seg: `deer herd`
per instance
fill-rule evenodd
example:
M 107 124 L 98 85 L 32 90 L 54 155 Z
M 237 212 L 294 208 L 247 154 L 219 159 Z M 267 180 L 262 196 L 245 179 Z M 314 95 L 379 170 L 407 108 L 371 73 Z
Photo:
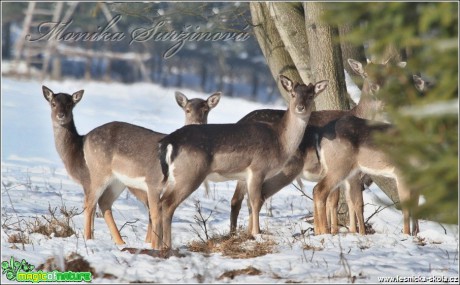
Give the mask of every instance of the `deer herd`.
M 237 228 L 237 219 L 246 192 L 250 211 L 248 232 L 254 236 L 260 233 L 259 214 L 265 200 L 282 189 L 296 179 L 305 179 L 317 183 L 313 190 L 314 210 L 314 231 L 316 235 L 338 232 L 337 212 L 339 196 L 338 188 L 343 188 L 349 209 L 350 232 L 365 234 L 362 191 L 371 181 L 368 175 L 391 177 L 395 180 L 402 207 L 404 234 L 415 234 L 419 231 L 417 219 L 412 218 L 412 230 L 410 223 L 412 210 L 407 202 L 418 199 L 417 194 L 412 192 L 404 180 L 402 173 L 374 140 L 374 134 L 394 135 L 395 130 L 390 123 L 382 122 L 383 104 L 376 94 L 385 82 L 369 74 L 369 67 L 385 68 L 385 65 L 368 63 L 365 67 L 359 62 L 349 58 L 348 63 L 364 80 L 360 101 L 353 109 L 346 111 L 315 111 L 315 98 L 328 87 L 328 79 L 307 85 L 294 82 L 284 75 L 278 76 L 281 84 L 289 96 L 287 111 L 266 109 L 251 112 L 236 123 L 228 124 L 207 124 L 208 113 L 219 103 L 221 92 L 215 93 L 206 100 L 198 99 L 189 99 L 182 93 L 176 91 L 176 101 L 185 113 L 185 126 L 168 135 L 124 122 L 111 122 L 96 128 L 85 135 L 78 134 L 73 117 L 73 109 L 82 98 L 84 90 L 71 94 L 55 93 L 46 87 L 42 87 L 43 95 L 50 105 L 56 148 L 70 177 L 82 186 L 84 191 L 84 239 L 93 239 L 95 210 L 98 203 L 115 244 L 124 244 L 112 214 L 112 204 L 126 188 L 149 209 L 149 222 L 146 238 L 154 250 L 171 248 L 171 229 L 173 216 L 177 207 L 203 183 L 237 180 L 237 184 L 231 203 L 230 232 L 234 233 Z M 422 92 L 426 86 L 421 77 L 413 76 L 415 87 Z M 404 67 L 404 63 L 399 63 L 399 67 Z

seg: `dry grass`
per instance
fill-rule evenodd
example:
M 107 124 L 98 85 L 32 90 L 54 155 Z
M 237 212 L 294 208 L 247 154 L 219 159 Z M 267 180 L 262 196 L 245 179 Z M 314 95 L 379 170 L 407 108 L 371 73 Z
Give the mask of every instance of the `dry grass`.
M 371 224 L 367 223 L 365 223 L 365 233 L 366 235 L 370 235 L 375 234 L 375 230 L 373 228 Z
M 37 218 L 31 223 L 30 233 L 39 233 L 51 237 L 67 237 L 71 236 L 75 234 L 75 230 L 71 224 L 71 220 L 74 216 L 78 214 L 75 208 L 69 210 L 64 206 L 60 207 L 60 216 L 56 216 L 57 208 L 56 206 L 53 210 L 50 205 L 48 209 L 50 216 L 42 216 L 42 219 Z
M 223 256 L 227 256 L 233 258 L 252 258 L 269 254 L 274 252 L 273 247 L 277 244 L 271 240 L 260 242 L 256 241 L 248 234 L 239 232 L 235 235 L 218 235 L 211 238 L 207 242 L 199 241 L 194 241 L 188 244 L 188 250 L 195 252 L 202 252 L 207 254 L 212 253 L 222 253 Z
M 17 232 L 19 233 L 14 233 L 8 236 L 8 242 L 11 243 L 29 244 L 30 243 L 30 239 L 29 239 L 28 235 L 26 235 L 22 232 Z
M 305 250 L 320 251 L 324 249 L 323 247 L 319 246 L 315 246 L 308 244 L 304 244 L 303 247 L 304 251 Z
M 11 243 L 30 244 L 31 242 L 29 236 L 33 233 L 38 233 L 48 237 L 68 237 L 74 235 L 75 233 L 74 227 L 71 219 L 78 214 L 75 208 L 70 209 L 70 210 L 63 206 L 59 208 L 59 214 L 57 214 L 58 209 L 56 206 L 54 209 L 49 206 L 48 211 L 50 215 L 43 215 L 40 217 L 35 217 L 29 220 L 23 219 L 9 223 L 13 219 L 7 218 L 2 225 L 3 229 L 14 232 L 12 234 L 8 234 L 8 242 Z
M 243 275 L 261 275 L 262 272 L 259 270 L 251 266 L 248 267 L 244 269 L 234 270 L 228 271 L 222 274 L 217 280 L 221 280 L 225 278 L 229 278 L 233 280 L 236 276 Z

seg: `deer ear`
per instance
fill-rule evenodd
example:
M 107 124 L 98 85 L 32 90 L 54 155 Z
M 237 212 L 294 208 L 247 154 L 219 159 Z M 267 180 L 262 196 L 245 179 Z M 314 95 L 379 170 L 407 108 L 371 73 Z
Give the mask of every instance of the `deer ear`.
M 348 63 L 354 72 L 355 72 L 359 75 L 363 77 L 364 77 L 364 72 L 365 74 L 362 64 L 360 62 L 350 58 L 350 59 L 346 60 L 348 61 Z
M 82 99 L 82 98 L 84 91 L 85 90 L 82 90 L 78 91 L 72 94 L 72 99 L 75 105 L 76 104 Z
M 188 99 L 185 95 L 178 91 L 176 91 L 175 94 L 175 98 L 177 103 L 181 108 L 185 108 L 186 105 L 188 101 Z
M 398 62 L 397 65 L 398 67 L 403 68 L 407 65 L 407 62 Z
M 414 75 L 413 74 L 413 78 L 415 86 L 418 91 L 423 92 L 425 89 L 425 82 L 420 76 Z
M 325 90 L 328 85 L 329 80 L 324 80 L 317 82 L 315 85 L 315 96 L 316 96 L 320 93 Z
M 293 89 L 293 84 L 292 80 L 287 77 L 283 75 L 279 75 L 279 78 L 283 87 L 286 91 L 291 92 Z
M 54 95 L 53 91 L 50 90 L 50 89 L 43 85 L 42 87 L 42 91 L 45 98 L 48 102 L 50 102 Z
M 220 99 L 222 93 L 221 92 L 217 92 L 213 94 L 207 99 L 207 103 L 209 107 L 209 108 L 213 108 L 219 103 Z

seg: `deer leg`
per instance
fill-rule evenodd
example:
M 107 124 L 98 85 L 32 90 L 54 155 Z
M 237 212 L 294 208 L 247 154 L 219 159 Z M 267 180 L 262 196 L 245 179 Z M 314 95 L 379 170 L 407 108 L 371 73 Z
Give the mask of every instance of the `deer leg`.
M 295 179 L 297 180 L 296 181 L 300 189 L 302 190 L 304 189 L 304 185 L 301 178 L 299 177 Z
M 249 194 L 247 197 L 247 198 L 248 218 L 248 227 L 247 231 L 248 235 L 251 235 L 253 227 L 253 222 L 252 215 L 253 211 L 249 197 Z M 247 184 L 246 186 L 246 192 L 247 190 Z M 260 229 L 259 230 L 260 232 Z
M 362 236 L 366 234 L 364 216 L 364 205 L 363 196 L 364 186 L 362 183 L 358 183 L 351 188 L 352 193 L 352 197 L 355 197 L 353 201 L 354 214 L 356 215 L 359 228 L 359 232 Z
M 349 230 L 350 233 L 356 233 L 357 231 L 356 216 L 356 211 L 354 206 L 353 201 L 351 190 L 354 185 L 354 181 L 355 177 L 353 177 L 348 180 L 349 184 L 345 186 L 345 195 L 349 213 L 349 221 L 350 225 Z
M 147 232 L 146 241 L 151 243 L 152 248 L 157 250 L 161 249 L 162 245 L 163 234 L 162 206 L 160 199 L 160 195 L 162 188 L 162 184 L 155 187 L 153 183 L 149 183 L 148 186 L 147 199 L 148 197 L 149 221 Z
M 138 200 L 142 202 L 149 212 L 148 194 L 147 193 L 146 191 L 130 187 L 128 187 L 128 189 Z M 152 238 L 151 236 L 152 228 L 152 223 L 150 215 L 149 214 L 149 218 L 148 225 L 146 235 L 145 242 L 150 243 Z
M 330 233 L 333 234 L 337 234 L 338 232 L 338 204 L 340 196 L 340 192 L 339 189 L 335 189 L 335 190 L 331 192 L 328 196 L 326 201 L 327 219 L 328 226 L 330 227 Z
M 419 196 L 421 196 L 417 193 L 411 193 L 413 197 L 413 201 L 414 203 L 413 208 L 411 212 L 412 218 L 412 235 L 415 236 L 420 232 L 418 219 L 414 217 L 413 212 L 415 211 L 419 204 Z
M 160 201 L 161 205 L 162 215 L 163 249 L 171 248 L 172 244 L 171 235 L 172 219 L 176 208 L 199 187 L 206 177 L 206 172 L 198 169 L 194 173 L 190 171 L 188 173 L 178 165 L 176 169 L 177 173 L 186 173 L 188 174 L 175 177 L 174 185 L 169 185 L 172 183 L 168 183 L 167 188 Z
M 254 236 L 260 233 L 259 214 L 263 204 L 261 189 L 263 181 L 263 177 L 262 173 L 252 173 L 249 178 L 247 182 L 248 190 L 248 194 L 252 210 L 252 229 L 251 234 Z
M 294 180 L 299 174 L 302 169 L 303 164 L 303 160 L 301 156 L 297 156 L 292 158 L 285 167 L 282 172 L 271 178 L 264 181 L 262 185 L 262 198 L 263 202 L 286 186 Z M 237 227 L 237 220 L 241 206 L 244 196 L 247 191 L 247 184 L 242 184 L 245 182 L 238 182 L 237 187 L 234 194 L 232 198 L 231 223 L 231 231 Z M 253 219 L 251 218 L 253 211 L 250 202 L 248 198 L 248 209 L 249 213 L 248 230 L 248 234 L 251 234 L 253 230 Z
M 151 243 L 152 241 L 152 232 L 153 230 L 152 225 L 152 221 L 150 213 L 150 209 L 148 209 L 149 213 L 149 220 L 146 233 L 145 242 L 147 243 Z
M 408 204 L 410 203 L 411 195 L 409 188 L 406 185 L 402 178 L 402 175 L 399 173 L 395 173 L 396 175 L 396 182 L 398 193 L 400 200 L 403 217 L 403 233 L 406 234 L 410 235 L 411 234 L 410 227 L 410 209 Z
M 365 230 L 363 210 L 363 199 L 362 192 L 364 189 L 364 185 L 360 178 L 360 175 L 355 175 L 348 179 L 349 184 L 346 190 L 348 209 L 349 207 L 350 227 L 350 232 L 355 233 L 357 232 L 356 221 L 359 227 L 359 232 L 361 235 L 365 235 Z
M 237 229 L 237 221 L 238 217 L 244 197 L 247 191 L 246 182 L 242 181 L 238 181 L 236 187 L 234 194 L 231 201 L 231 205 L 230 226 L 230 232 L 231 234 L 235 234 Z M 250 231 L 253 229 L 249 228 L 248 230 Z
M 161 199 L 162 215 L 163 239 L 163 243 L 162 245 L 163 249 L 170 249 L 172 245 L 171 230 L 172 224 L 172 220 L 175 210 L 183 200 L 185 200 L 195 189 L 186 185 L 184 187 L 178 188 L 175 187 L 171 190 L 168 189 L 163 195 Z
M 88 195 L 85 195 L 84 208 L 84 237 L 86 240 L 93 239 L 94 237 L 93 228 L 94 230 L 94 222 L 97 199 L 97 198 L 90 194 L 86 194 Z
M 208 198 L 209 198 L 210 192 L 210 188 L 209 183 L 206 179 L 203 183 L 203 184 L 205 188 L 205 197 Z
M 108 186 L 106 191 L 102 194 L 98 201 L 99 206 L 103 214 L 104 219 L 108 227 L 112 237 L 114 241 L 117 245 L 125 244 L 121 236 L 113 217 L 112 210 L 112 206 L 114 202 L 120 195 L 124 191 L 125 185 L 118 182 L 114 182 Z
M 313 190 L 314 210 L 314 227 L 315 235 L 325 234 L 328 233 L 327 228 L 326 201 L 329 193 L 329 189 L 331 189 L 327 187 L 327 182 L 324 178 L 315 186 Z

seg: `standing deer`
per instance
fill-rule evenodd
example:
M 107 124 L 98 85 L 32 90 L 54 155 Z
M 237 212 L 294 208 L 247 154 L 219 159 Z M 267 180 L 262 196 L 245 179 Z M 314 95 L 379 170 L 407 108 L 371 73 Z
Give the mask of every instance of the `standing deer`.
M 396 182 L 399 197 L 402 204 L 403 222 L 403 234 L 411 234 L 410 226 L 411 208 L 410 201 L 418 197 L 411 192 L 402 174 L 394 165 L 388 156 L 375 142 L 372 136 L 376 133 L 382 133 L 388 136 L 398 135 L 390 124 L 377 125 L 373 122 L 350 116 L 346 116 L 334 122 L 330 130 L 335 139 L 321 139 L 319 146 L 324 155 L 321 159 L 322 167 L 327 169 L 327 173 L 319 183 L 313 188 L 314 210 L 314 220 L 315 234 L 323 234 L 328 233 L 327 224 L 327 203 L 331 193 L 341 184 L 345 184 L 349 195 L 347 199 L 360 201 L 359 209 L 353 209 L 361 223 L 363 219 L 362 198 L 362 192 L 348 182 L 350 176 L 356 175 L 356 171 L 368 174 L 393 178 Z M 412 235 L 417 234 L 419 229 L 417 220 L 413 219 Z M 337 224 L 333 209 L 331 218 L 332 225 Z M 336 213 L 338 199 L 330 206 L 335 208 Z M 357 206 L 352 204 L 352 208 Z
M 161 229 L 159 201 L 159 195 L 148 195 L 147 190 L 157 187 L 162 178 L 156 146 L 165 135 L 142 127 L 122 122 L 111 122 L 96 128 L 85 135 L 81 135 L 77 132 L 73 117 L 73 109 L 82 98 L 84 91 L 80 90 L 71 95 L 63 93 L 54 93 L 48 87 L 42 86 L 43 95 L 50 105 L 56 148 L 70 177 L 83 186 L 85 195 L 84 202 L 84 239 L 93 239 L 94 217 L 97 202 L 100 207 L 107 225 L 116 244 L 124 244 L 112 215 L 111 206 L 126 187 L 149 208 L 151 220 L 154 224 L 152 242 L 153 248 L 159 248 L 158 234 Z M 217 105 L 221 93 L 212 94 L 206 101 L 198 99 L 187 100 L 183 94 L 177 92 L 176 97 L 179 104 L 187 107 L 189 102 L 194 102 L 192 107 L 189 106 L 190 114 L 186 120 L 186 124 L 189 120 L 206 122 L 209 110 Z M 146 235 L 149 239 L 150 229 Z
M 350 58 L 348 61 L 353 70 L 364 78 L 364 83 L 361 98 L 357 106 L 348 111 L 321 111 L 312 113 L 299 150 L 285 166 L 283 170 L 277 175 L 264 182 L 262 192 L 265 200 L 286 186 L 299 176 L 303 178 L 314 182 L 318 182 L 325 176 L 328 171 L 323 165 L 321 160 L 324 159 L 324 150 L 319 148 L 319 144 L 324 127 L 331 127 L 335 121 L 344 116 L 351 115 L 364 118 L 372 118 L 379 117 L 383 108 L 383 104 L 376 96 L 381 85 L 384 84 L 380 70 L 387 66 L 384 64 L 368 64 L 364 69 L 362 64 Z M 243 123 L 259 121 L 271 124 L 275 123 L 280 119 L 284 112 L 280 110 L 258 110 L 248 114 L 237 123 Z M 232 207 L 231 214 L 230 231 L 233 232 L 237 229 L 237 219 L 246 190 L 246 185 L 242 182 L 238 182 L 235 192 L 231 202 Z M 355 208 L 359 208 L 359 199 L 351 200 L 347 198 L 347 203 L 350 209 L 350 232 L 356 232 L 356 227 L 355 216 L 358 215 L 359 232 L 365 235 L 364 219 L 360 218 L 359 214 L 354 211 Z M 349 192 L 355 189 L 355 193 L 363 190 L 365 181 L 369 184 L 369 177 L 365 175 L 358 175 L 347 177 L 350 187 L 346 187 L 346 192 L 349 197 Z M 336 199 L 330 199 L 328 208 L 331 213 L 327 217 L 336 217 L 336 207 L 331 204 L 336 203 Z M 329 222 L 333 224 L 332 233 L 337 232 L 336 219 Z M 249 219 L 248 231 L 251 231 L 253 226 L 251 219 Z M 402 62 L 397 64 L 398 67 L 404 67 L 406 63 Z
M 178 205 L 183 201 L 207 178 L 214 181 L 241 180 L 247 182 L 249 199 L 254 210 L 252 217 L 254 226 L 251 234 L 255 235 L 259 233 L 259 218 L 258 214 L 262 205 L 261 187 L 264 180 L 277 174 L 285 163 L 297 150 L 301 141 L 311 113 L 314 108 L 314 98 L 327 87 L 328 81 L 320 81 L 313 85 L 295 84 L 287 77 L 280 75 L 281 84 L 289 94 L 290 100 L 288 109 L 277 123 L 271 126 L 261 123 L 205 125 L 194 125 L 186 126 L 170 134 L 160 141 L 160 158 L 166 189 L 161 199 L 161 203 L 163 218 L 163 242 L 166 247 L 171 247 L 171 225 L 174 212 Z

